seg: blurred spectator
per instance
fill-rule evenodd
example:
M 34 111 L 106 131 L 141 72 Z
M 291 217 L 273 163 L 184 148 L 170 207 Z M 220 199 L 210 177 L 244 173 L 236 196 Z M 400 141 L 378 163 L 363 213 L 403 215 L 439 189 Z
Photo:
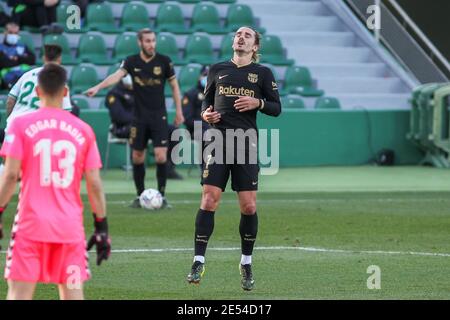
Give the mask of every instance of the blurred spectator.
M 191 136 L 191 139 L 195 139 L 194 130 L 194 122 L 196 121 L 201 122 L 202 128 L 202 138 L 204 132 L 209 128 L 209 124 L 201 119 L 201 114 L 202 108 L 202 104 L 204 100 L 204 90 L 206 83 L 209 67 L 204 65 L 200 73 L 196 86 L 185 92 L 182 101 L 182 108 L 185 121 L 184 123 Z M 203 140 L 196 142 L 201 145 L 199 146 L 203 152 L 204 145 Z M 199 155 L 201 161 L 203 164 L 203 157 Z M 200 165 L 200 170 L 202 170 L 202 165 Z
M 109 112 L 111 120 L 112 128 L 111 130 L 112 134 L 119 138 L 128 138 L 129 136 L 131 125 L 133 118 L 134 98 L 132 89 L 132 85 L 130 76 L 126 76 L 115 86 L 109 91 L 106 97 L 105 104 Z
M 0 75 L 2 88 L 6 89 L 10 89 L 14 84 L 22 75 L 22 74 L 31 69 L 31 66 L 35 64 L 35 54 L 21 42 L 19 33 L 20 29 L 16 23 L 12 22 L 6 24 L 3 42 L 0 45 Z
M 57 18 L 56 13 L 56 9 L 60 1 L 61 0 L 8 0 L 8 4 L 13 7 L 12 20 L 22 26 L 38 27 L 42 33 L 63 33 L 63 28 L 56 23 Z
M 105 104 L 109 112 L 112 126 L 111 129 L 111 133 L 118 138 L 129 138 L 133 117 L 134 99 L 131 76 L 127 75 L 115 86 L 108 93 L 106 97 Z M 168 179 L 175 179 L 180 180 L 184 178 L 176 172 L 174 164 L 169 156 L 167 163 L 167 175 Z M 168 155 L 170 155 L 172 150 L 177 143 L 170 140 L 168 148 Z M 170 124 L 169 124 L 169 138 L 176 127 Z

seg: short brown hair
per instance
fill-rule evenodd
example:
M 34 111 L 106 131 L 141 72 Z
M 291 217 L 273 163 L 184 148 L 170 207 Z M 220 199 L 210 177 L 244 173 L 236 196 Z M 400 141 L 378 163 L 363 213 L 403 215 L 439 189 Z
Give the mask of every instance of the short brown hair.
M 54 44 L 48 44 L 44 46 L 44 56 L 48 62 L 52 62 L 58 60 L 56 59 L 60 58 L 62 54 L 62 50 L 61 46 Z
M 141 41 L 142 41 L 144 35 L 147 34 L 154 34 L 155 32 L 149 28 L 143 28 L 145 29 L 141 29 L 138 33 L 137 35 L 140 42 Z
M 47 63 L 43 68 L 38 75 L 38 85 L 40 89 L 44 92 L 49 95 L 55 95 L 61 91 L 65 87 L 67 79 L 67 73 L 65 69 L 59 65 L 54 63 Z

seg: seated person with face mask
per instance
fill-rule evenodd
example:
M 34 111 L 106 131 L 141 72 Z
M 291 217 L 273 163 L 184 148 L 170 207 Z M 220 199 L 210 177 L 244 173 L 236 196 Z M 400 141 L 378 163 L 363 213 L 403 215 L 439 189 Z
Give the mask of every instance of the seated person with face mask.
M 115 137 L 128 139 L 129 138 L 131 126 L 133 118 L 134 99 L 131 75 L 127 75 L 115 86 L 108 93 L 106 97 L 105 104 L 109 111 L 112 127 L 111 132 Z M 171 157 L 169 156 L 167 163 L 168 179 L 184 179 L 181 175 L 176 172 L 174 163 L 171 161 Z M 172 150 L 176 143 L 169 141 L 168 151 L 168 155 L 170 155 Z M 169 124 L 169 138 L 175 128 L 173 125 Z
M 17 80 L 26 72 L 30 70 L 32 65 L 34 65 L 36 59 L 35 55 L 26 45 L 21 42 L 19 33 L 20 29 L 18 25 L 12 21 L 6 24 L 3 42 L 0 43 L 0 66 L 1 88 L 10 90 Z
M 133 118 L 134 98 L 133 94 L 131 77 L 129 75 L 125 77 L 115 86 L 109 91 L 106 97 L 105 104 L 108 109 L 112 125 L 111 131 L 113 135 L 119 138 L 124 138 L 128 139 L 129 137 L 131 125 Z

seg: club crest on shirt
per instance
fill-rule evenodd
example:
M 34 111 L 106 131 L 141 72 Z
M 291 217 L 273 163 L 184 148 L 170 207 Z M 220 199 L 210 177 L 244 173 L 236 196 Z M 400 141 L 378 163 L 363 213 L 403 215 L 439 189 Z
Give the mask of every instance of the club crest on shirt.
M 199 91 L 197 98 L 198 100 L 203 101 L 205 98 L 204 94 L 200 92 Z
M 250 73 L 248 75 L 248 81 L 252 83 L 257 83 L 258 79 L 258 74 Z
M 109 104 L 113 104 L 115 101 L 115 97 L 112 95 L 111 94 L 108 98 L 108 100 Z
M 155 66 L 153 69 L 153 73 L 156 75 L 160 75 L 162 72 L 161 67 L 159 66 Z

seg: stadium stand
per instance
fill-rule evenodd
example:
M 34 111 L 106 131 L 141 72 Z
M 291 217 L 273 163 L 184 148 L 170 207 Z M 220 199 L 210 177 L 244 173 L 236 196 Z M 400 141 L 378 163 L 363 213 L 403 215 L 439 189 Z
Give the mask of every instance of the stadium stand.
M 191 31 L 196 32 L 205 32 L 213 34 L 222 34 L 227 33 L 225 29 L 221 27 L 220 23 L 219 14 L 217 9 L 215 5 L 208 3 L 198 3 L 194 8 L 192 16 Z
M 340 103 L 338 99 L 333 97 L 321 97 L 316 100 L 315 109 L 341 109 L 341 107 Z
M 122 35 L 117 36 L 114 47 L 114 55 L 113 59 L 115 62 L 119 62 L 123 60 L 123 59 L 131 54 L 135 54 L 139 53 L 139 47 L 137 43 L 137 39 L 136 35 L 124 34 L 120 34 Z
M 285 96 L 281 98 L 281 101 L 283 108 L 294 109 L 305 109 L 305 105 L 303 101 L 300 97 L 296 96 Z
M 242 24 L 253 26 L 262 33 L 261 62 L 272 69 L 279 85 L 281 95 L 289 97 L 294 106 L 302 104 L 305 109 L 315 109 L 317 98 L 325 95 L 337 98 L 343 110 L 363 107 L 380 109 L 407 108 L 410 88 L 390 67 L 367 46 L 361 36 L 347 27 L 346 22 L 323 1 L 313 0 L 279 0 L 276 7 L 268 0 L 210 1 L 182 0 L 169 2 L 146 0 L 136 1 L 110 0 L 99 3 L 90 4 L 81 30 L 71 30 L 61 35 L 50 35 L 42 39 L 41 35 L 25 32 L 22 41 L 41 53 L 43 43 L 60 43 L 63 48 L 63 62 L 73 74 L 73 65 L 78 64 L 77 73 L 82 66 L 89 70 L 90 79 L 94 78 L 91 68 L 96 72 L 96 77 L 100 79 L 115 70 L 123 57 L 138 50 L 135 40 L 135 32 L 143 27 L 150 27 L 158 31 L 158 51 L 171 57 L 179 77 L 192 68 L 192 64 L 209 64 L 228 59 L 232 54 L 232 31 Z M 64 22 L 67 17 L 66 9 L 72 2 L 64 0 L 58 8 L 58 22 Z M 91 108 L 98 108 L 101 98 L 87 99 Z M 167 104 L 169 108 L 174 104 L 167 88 Z M 71 91 L 79 95 L 82 90 L 78 88 Z M 190 68 L 182 68 L 188 64 Z
M 123 30 L 130 31 L 138 31 L 143 28 L 149 27 L 150 23 L 148 11 L 144 5 L 137 3 L 128 3 L 124 6 L 121 18 L 121 25 Z
M 280 0 L 275 7 L 273 1 L 261 0 L 242 0 L 238 2 L 248 5 L 270 34 L 277 35 L 287 50 L 287 57 L 295 60 L 297 64 L 308 68 L 313 76 L 317 81 L 318 88 L 323 89 L 326 93 L 339 99 L 343 109 L 351 109 L 362 106 L 374 109 L 388 109 L 409 108 L 408 99 L 411 88 L 409 84 L 399 76 L 395 69 L 372 48 L 368 44 L 373 36 L 368 33 L 360 33 L 356 32 L 358 25 L 354 28 L 349 27 L 353 22 L 332 6 L 327 4 L 331 3 L 337 6 L 341 1 L 297 0 Z M 315 104 L 313 99 L 305 99 L 308 108 Z

